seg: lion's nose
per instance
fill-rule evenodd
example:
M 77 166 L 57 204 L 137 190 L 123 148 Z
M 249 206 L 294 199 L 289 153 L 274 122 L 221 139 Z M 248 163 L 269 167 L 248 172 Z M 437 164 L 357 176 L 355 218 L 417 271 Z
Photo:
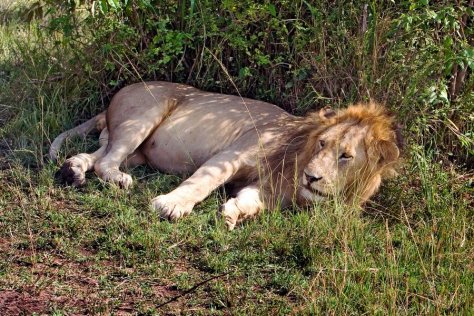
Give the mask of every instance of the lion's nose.
M 322 179 L 322 175 L 321 177 L 317 177 L 312 175 L 310 175 L 305 172 L 304 173 L 305 177 L 309 184 L 311 184 L 318 181 Z

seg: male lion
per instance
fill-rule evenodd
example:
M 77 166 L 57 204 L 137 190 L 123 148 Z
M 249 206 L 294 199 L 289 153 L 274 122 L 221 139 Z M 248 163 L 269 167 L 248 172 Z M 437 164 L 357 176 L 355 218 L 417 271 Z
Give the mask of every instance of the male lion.
M 378 189 L 382 180 L 394 172 L 394 167 L 399 157 L 399 144 L 394 119 L 388 115 L 383 107 L 374 103 L 354 105 L 336 112 L 328 109 L 302 117 L 296 117 L 269 103 L 228 95 L 205 92 L 187 85 L 164 82 L 147 82 L 126 86 L 114 96 L 108 109 L 90 120 L 58 136 L 52 143 L 49 156 L 54 160 L 64 139 L 74 135 L 85 135 L 95 128 L 102 131 L 99 139 L 101 146 L 94 154 L 82 153 L 67 159 L 58 173 L 62 180 L 74 186 L 85 184 L 85 172 L 92 170 L 103 180 L 127 189 L 132 183 L 131 176 L 120 171 L 121 166 L 128 167 L 146 164 L 167 173 L 193 174 L 173 191 L 152 199 L 152 206 L 164 218 L 175 220 L 190 213 L 195 205 L 207 197 L 214 190 L 227 182 L 234 186 L 233 197 L 224 204 L 222 209 L 228 229 L 232 229 L 241 220 L 256 215 L 260 210 L 278 205 L 285 207 L 293 202 L 304 205 L 339 195 L 349 203 L 364 204 Z

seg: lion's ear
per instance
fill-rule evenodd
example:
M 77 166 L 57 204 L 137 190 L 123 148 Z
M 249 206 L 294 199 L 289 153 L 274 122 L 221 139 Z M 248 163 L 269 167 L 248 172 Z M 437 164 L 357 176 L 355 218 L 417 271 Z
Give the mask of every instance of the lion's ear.
M 384 165 L 389 164 L 396 161 L 399 157 L 400 156 L 400 152 L 398 147 L 397 144 L 391 141 L 380 141 L 379 146 L 379 147 L 381 158 L 378 162 Z
M 395 162 L 399 158 L 400 154 L 399 148 L 398 148 L 397 144 L 391 141 L 381 140 L 376 142 L 370 147 L 368 151 L 369 159 L 377 163 L 379 167 L 384 167 Z
M 391 141 L 380 141 L 379 146 L 378 144 L 380 157 L 379 160 L 379 165 L 382 169 L 382 174 L 381 172 L 382 177 L 386 179 L 394 177 L 398 174 L 397 173 L 394 167 L 394 164 L 400 156 L 400 152 L 397 144 Z
M 326 120 L 324 119 L 329 119 L 335 116 L 336 116 L 336 112 L 331 108 L 329 107 L 325 107 L 319 111 L 319 115 L 321 119 Z

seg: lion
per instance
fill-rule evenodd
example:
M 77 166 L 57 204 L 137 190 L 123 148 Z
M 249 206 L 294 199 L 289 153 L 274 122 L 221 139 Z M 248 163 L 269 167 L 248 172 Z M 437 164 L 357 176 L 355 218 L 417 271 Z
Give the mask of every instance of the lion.
M 112 99 L 108 109 L 82 124 L 61 134 L 53 141 L 49 152 L 51 159 L 56 160 L 61 145 L 67 137 L 86 134 L 95 129 L 102 131 L 99 138 L 100 148 L 92 153 L 81 153 L 66 160 L 57 174 L 61 180 L 74 186 L 84 186 L 86 172 L 94 170 L 101 179 L 126 189 L 132 185 L 132 177 L 120 170 L 144 164 L 163 172 L 190 176 L 171 192 L 155 197 L 151 202 L 152 207 L 164 219 L 175 220 L 191 213 L 195 205 L 202 201 L 221 185 L 230 184 L 233 188 L 229 198 L 222 206 L 222 213 L 229 231 L 245 219 L 255 216 L 264 209 L 294 205 L 305 206 L 341 195 L 346 203 L 361 206 L 377 192 L 383 180 L 393 175 L 400 156 L 401 142 L 394 117 L 388 114 L 384 107 L 375 103 L 357 104 L 336 111 L 326 108 L 302 117 L 294 116 L 273 104 L 237 96 L 206 92 L 188 85 L 165 82 L 143 82 L 123 87 Z

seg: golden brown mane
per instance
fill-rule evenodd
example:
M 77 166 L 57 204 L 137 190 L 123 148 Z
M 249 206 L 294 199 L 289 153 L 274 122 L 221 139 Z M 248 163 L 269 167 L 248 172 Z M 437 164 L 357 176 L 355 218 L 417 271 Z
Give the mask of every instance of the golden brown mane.
M 365 141 L 368 158 L 367 164 L 358 177 L 357 183 L 353 183 L 346 189 L 345 194 L 347 200 L 366 200 L 365 195 L 371 195 L 378 187 L 381 177 L 385 177 L 394 172 L 394 166 L 399 155 L 398 148 L 402 143 L 401 139 L 396 127 L 394 117 L 390 115 L 384 107 L 375 103 L 352 105 L 336 112 L 324 109 L 318 112 L 313 112 L 298 120 L 289 121 L 287 125 L 288 129 L 284 131 L 274 147 L 265 149 L 266 154 L 261 160 L 259 170 L 253 170 L 253 179 L 260 179 L 265 192 L 272 196 L 283 195 L 289 198 L 293 198 L 296 191 L 298 180 L 305 167 L 312 158 L 318 138 L 323 132 L 336 125 L 344 123 L 369 127 Z

